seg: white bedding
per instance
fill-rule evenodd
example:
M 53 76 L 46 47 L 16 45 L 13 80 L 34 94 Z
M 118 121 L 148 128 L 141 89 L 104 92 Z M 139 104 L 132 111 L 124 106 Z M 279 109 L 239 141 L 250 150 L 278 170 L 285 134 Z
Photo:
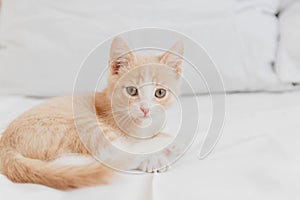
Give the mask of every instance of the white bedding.
M 6 73 L 0 73 L 0 94 L 21 94 L 39 96 L 46 96 L 57 95 L 72 92 L 73 84 L 81 62 L 95 46 L 115 34 L 127 30 L 145 27 L 158 27 L 172 29 L 184 33 L 203 46 L 217 65 L 223 78 L 226 91 L 281 90 L 291 85 L 281 83 L 272 68 L 272 64 L 276 58 L 278 31 L 278 22 L 275 14 L 281 0 L 185 0 L 184 2 L 176 0 L 157 0 L 147 1 L 133 0 L 129 2 L 120 0 L 109 1 L 89 0 L 38 0 L 3 0 L 0 27 L 0 59 L 2 63 L 0 70 Z M 176 34 L 171 37 L 166 37 L 160 34 L 156 36 L 149 34 L 147 39 L 131 36 L 133 41 L 129 41 L 130 47 L 140 47 L 140 42 L 155 41 L 143 47 L 160 47 L 178 38 Z M 108 61 L 99 58 L 99 71 L 103 70 Z M 195 91 L 205 93 L 206 89 L 201 88 Z M 108 54 L 108 49 L 101 54 Z M 159 40 L 159 46 L 154 43 Z
M 300 137 L 299 130 L 300 108 L 300 91 L 291 93 L 269 94 L 262 93 L 250 94 L 233 94 L 227 96 L 227 116 L 222 138 L 213 153 L 204 160 L 198 160 L 196 156 L 196 146 L 178 163 L 168 172 L 163 174 L 139 175 L 120 174 L 119 178 L 111 185 L 88 188 L 67 192 L 63 192 L 38 185 L 28 184 L 14 184 L 0 174 L 0 200 L 20 199 L 24 200 L 57 199 L 103 199 L 107 200 L 114 199 L 147 200 L 184 199 L 193 200 L 206 199 L 239 199 L 265 199 L 300 199 L 300 193 Z M 11 96 L 1 96 L 0 101 L 0 132 L 17 115 L 26 109 L 42 101 L 23 97 Z M 209 116 L 207 106 L 209 102 L 209 98 L 205 96 L 200 96 L 202 116 Z M 192 97 L 184 97 L 187 99 Z

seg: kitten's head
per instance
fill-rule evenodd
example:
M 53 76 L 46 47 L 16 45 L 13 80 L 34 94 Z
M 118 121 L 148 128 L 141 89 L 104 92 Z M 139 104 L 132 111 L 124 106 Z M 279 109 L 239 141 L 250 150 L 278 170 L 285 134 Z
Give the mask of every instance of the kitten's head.
M 126 115 L 131 117 L 128 119 L 141 121 L 158 116 L 174 102 L 179 91 L 182 68 L 182 57 L 184 49 L 183 44 L 180 40 L 168 51 L 161 55 L 137 55 L 131 51 L 125 42 L 121 38 L 117 37 L 112 41 L 110 52 L 110 67 L 107 92 L 108 96 L 112 101 L 112 108 L 116 115 Z

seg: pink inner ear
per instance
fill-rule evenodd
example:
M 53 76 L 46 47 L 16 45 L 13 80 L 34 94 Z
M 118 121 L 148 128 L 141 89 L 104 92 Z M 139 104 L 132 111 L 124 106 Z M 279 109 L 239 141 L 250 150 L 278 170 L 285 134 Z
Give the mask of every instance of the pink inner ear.
M 122 67 L 123 69 L 121 70 L 126 70 L 126 69 L 129 65 L 129 61 L 127 59 L 121 58 L 117 60 L 113 62 L 112 61 L 111 68 L 111 73 L 114 75 L 119 74 Z
M 122 65 L 120 61 L 115 61 L 117 62 L 113 62 L 111 65 L 111 72 L 113 75 L 117 75 L 119 72 L 121 65 Z

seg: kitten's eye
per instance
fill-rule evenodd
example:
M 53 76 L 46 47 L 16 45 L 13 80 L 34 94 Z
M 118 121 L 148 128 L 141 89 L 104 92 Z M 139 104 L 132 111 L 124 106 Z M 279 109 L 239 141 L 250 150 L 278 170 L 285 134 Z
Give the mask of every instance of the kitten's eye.
M 135 96 L 138 95 L 138 89 L 136 87 L 130 86 L 128 87 L 126 87 L 126 89 L 127 93 L 131 96 Z
M 157 89 L 155 92 L 155 97 L 160 98 L 161 98 L 165 97 L 166 93 L 166 90 L 164 89 Z

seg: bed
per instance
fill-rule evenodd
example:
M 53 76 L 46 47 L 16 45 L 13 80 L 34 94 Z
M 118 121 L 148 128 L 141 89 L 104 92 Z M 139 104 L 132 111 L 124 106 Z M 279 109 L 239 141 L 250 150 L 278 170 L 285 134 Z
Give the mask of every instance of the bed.
M 300 31 L 300 1 L 294 0 L 227 0 L 204 0 L 168 1 L 154 0 L 150 3 L 138 0 L 127 2 L 122 1 L 76 0 L 69 1 L 51 0 L 0 0 L 1 11 L 0 26 L 0 134 L 13 119 L 26 110 L 52 96 L 59 96 L 72 93 L 75 79 L 78 74 L 80 64 L 97 44 L 111 40 L 113 35 L 129 30 L 145 27 L 159 27 L 178 31 L 188 36 L 201 45 L 209 54 L 222 78 L 227 93 L 226 100 L 226 117 L 221 139 L 212 153 L 202 161 L 198 159 L 204 133 L 211 116 L 210 98 L 203 88 L 197 88 L 196 92 L 203 95 L 181 97 L 186 104 L 194 98 L 198 99 L 200 109 L 199 118 L 203 128 L 198 130 L 200 136 L 185 155 L 168 172 L 159 174 L 130 175 L 125 173 L 119 174 L 112 184 L 69 191 L 60 191 L 40 185 L 28 184 L 15 184 L 0 173 L 0 200 L 80 199 L 131 200 L 158 200 L 173 199 L 204 200 L 217 199 L 245 200 L 261 199 L 265 200 L 300 199 L 300 193 L 300 128 L 300 59 L 299 51 Z M 132 47 L 145 41 L 132 36 L 128 46 Z M 97 64 L 100 59 L 96 58 L 96 64 L 102 67 L 106 66 L 108 60 L 101 60 L 104 64 Z M 91 71 L 86 79 L 88 81 L 97 74 Z M 168 37 L 163 39 L 173 44 L 175 37 Z M 193 85 L 199 85 L 199 79 L 193 79 Z M 152 39 L 158 43 L 162 42 Z
M 112 200 L 116 199 L 145 200 L 184 199 L 194 200 L 199 199 L 273 199 L 297 199 L 300 195 L 299 185 L 300 175 L 300 159 L 299 155 L 300 147 L 299 121 L 300 117 L 300 91 L 280 93 L 262 93 L 228 94 L 226 104 L 226 118 L 222 136 L 214 151 L 205 160 L 199 160 L 197 156 L 199 152 L 199 146 L 196 142 L 181 160 L 179 160 L 167 173 L 141 175 L 119 174 L 112 184 L 108 185 L 86 188 L 65 192 L 34 184 L 14 184 L 4 176 L 0 175 L 0 200 L 17 199 L 27 200 L 44 199 L 101 199 Z M 0 96 L 0 127 L 1 133 L 10 121 L 20 113 L 45 100 L 21 96 Z M 209 115 L 207 107 L 210 100 L 208 96 L 198 96 L 203 121 Z M 194 97 L 182 97 L 185 102 Z

